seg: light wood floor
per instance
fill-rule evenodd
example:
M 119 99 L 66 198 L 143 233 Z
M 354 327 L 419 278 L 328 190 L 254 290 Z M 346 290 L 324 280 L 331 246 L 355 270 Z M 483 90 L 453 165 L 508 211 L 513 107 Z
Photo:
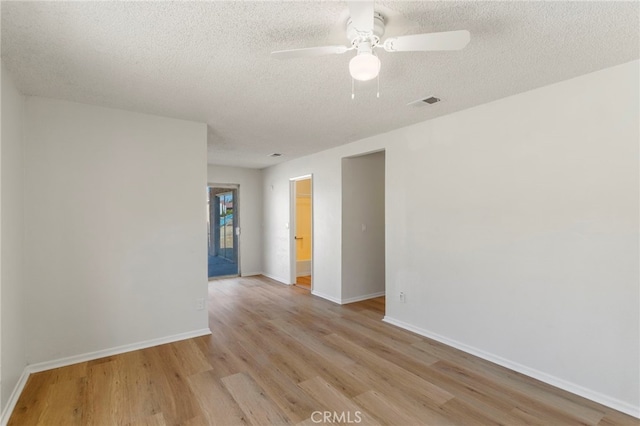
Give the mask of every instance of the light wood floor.
M 309 290 L 311 289 L 311 276 L 301 276 L 296 278 L 296 285 L 300 287 L 305 288 Z
M 297 424 L 312 425 L 328 411 L 344 423 L 359 424 L 429 425 L 638 425 L 638 420 L 430 340 L 381 322 L 385 302 L 380 299 L 340 306 L 310 295 L 307 290 L 281 285 L 262 277 L 223 279 L 209 283 L 209 318 L 213 335 L 114 356 L 32 375 L 10 420 L 9 425 L 173 425 Z

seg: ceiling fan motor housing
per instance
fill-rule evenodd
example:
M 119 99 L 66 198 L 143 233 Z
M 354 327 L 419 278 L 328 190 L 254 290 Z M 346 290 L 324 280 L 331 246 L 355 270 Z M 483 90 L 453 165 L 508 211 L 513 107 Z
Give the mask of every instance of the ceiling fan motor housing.
M 384 16 L 377 12 L 374 12 L 373 23 L 374 25 L 372 34 L 360 33 L 354 26 L 351 17 L 347 21 L 347 37 L 351 44 L 356 47 L 360 41 L 369 40 L 373 46 L 377 45 L 384 33 L 385 28 L 384 23 Z

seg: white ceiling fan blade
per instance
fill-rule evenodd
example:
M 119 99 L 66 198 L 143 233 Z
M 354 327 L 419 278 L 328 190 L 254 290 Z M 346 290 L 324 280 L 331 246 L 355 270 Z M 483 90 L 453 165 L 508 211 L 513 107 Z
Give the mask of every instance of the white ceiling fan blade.
M 340 54 L 344 53 L 350 49 L 345 46 L 338 45 L 336 46 L 326 46 L 307 48 L 293 49 L 287 50 L 275 51 L 271 52 L 271 57 L 278 59 L 288 59 L 304 57 L 320 56 L 334 54 Z
M 367 33 L 373 31 L 374 25 L 374 5 L 373 1 L 368 0 L 364 1 L 348 1 L 349 12 L 353 27 L 359 32 Z
M 411 35 L 391 38 L 385 40 L 383 46 L 386 51 L 393 52 L 416 51 L 432 51 L 459 50 L 465 47 L 470 42 L 470 33 L 466 30 Z

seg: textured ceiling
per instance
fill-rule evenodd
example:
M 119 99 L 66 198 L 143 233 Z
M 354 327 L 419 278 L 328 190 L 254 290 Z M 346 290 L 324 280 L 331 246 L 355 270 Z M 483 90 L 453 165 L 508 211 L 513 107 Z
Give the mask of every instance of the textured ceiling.
M 2 1 L 1 32 L 2 60 L 23 93 L 204 122 L 208 123 L 208 163 L 259 168 L 425 120 L 639 58 L 639 2 L 376 2 L 376 8 L 389 20 L 388 35 L 397 35 L 465 29 L 471 31 L 471 42 L 463 51 L 420 53 L 388 53 L 381 50 L 380 99 L 375 99 L 376 81 L 356 84 L 356 99 L 352 100 L 348 62 L 353 53 L 280 61 L 270 58 L 270 51 L 331 44 L 345 44 L 346 2 L 10 2 Z M 428 95 L 439 97 L 443 102 L 418 107 L 405 104 Z M 271 152 L 282 152 L 284 157 L 268 158 Z

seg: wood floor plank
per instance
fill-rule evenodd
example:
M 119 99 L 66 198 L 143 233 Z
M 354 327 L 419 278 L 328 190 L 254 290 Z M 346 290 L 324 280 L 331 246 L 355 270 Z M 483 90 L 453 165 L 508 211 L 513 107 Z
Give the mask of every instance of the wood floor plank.
M 366 384 L 368 389 L 375 390 L 388 396 L 390 402 L 402 407 L 407 413 L 411 413 L 415 419 L 420 419 L 420 424 L 425 424 L 444 425 L 449 424 L 449 418 L 458 421 L 451 423 L 464 425 L 470 416 L 464 413 L 458 413 L 455 417 L 439 415 L 443 411 L 441 406 L 452 397 L 447 393 L 442 396 L 442 390 L 436 390 L 434 394 L 429 394 L 429 390 L 434 390 L 430 384 L 423 388 L 419 387 L 414 378 L 401 374 L 405 377 L 394 377 L 395 370 L 386 363 L 375 358 L 371 359 L 367 356 L 347 370 L 347 374 L 351 375 Z M 465 411 L 472 411 L 469 406 Z M 376 362 L 383 362 L 377 366 Z
M 49 387 L 53 382 L 52 375 L 52 370 L 35 373 L 30 375 L 24 389 L 17 402 L 7 426 L 32 425 L 41 424 L 40 419 L 45 406 L 46 395 Z
M 160 402 L 163 415 L 166 422 L 170 424 L 179 424 L 200 414 L 200 408 L 194 395 L 190 388 L 186 377 L 182 371 L 182 367 L 179 360 L 175 358 L 171 349 L 171 345 L 162 345 L 145 350 L 149 364 L 151 373 L 154 379 L 155 389 L 159 395 L 157 398 Z
M 200 349 L 205 355 L 208 361 L 212 367 L 211 368 L 216 377 L 220 378 L 235 374 L 242 371 L 242 363 L 238 358 L 236 354 L 229 350 L 224 338 L 219 338 L 219 329 L 216 330 L 213 335 L 206 339 L 198 339 L 196 342 Z
M 408 414 L 406 410 L 399 407 L 389 400 L 387 396 L 380 392 L 374 390 L 370 390 L 354 398 L 355 401 L 362 407 L 377 418 L 382 424 L 400 424 L 409 425 L 415 422 L 415 418 Z
M 415 398 L 399 392 L 395 389 L 391 387 L 378 390 L 374 389 L 368 392 L 374 393 L 384 397 L 388 404 L 398 408 L 404 415 L 409 417 L 414 420 L 406 424 L 435 425 L 439 426 L 460 425 L 466 424 L 459 418 L 453 418 L 443 415 L 442 408 L 431 401 L 423 398 Z M 394 419 L 390 419 L 386 424 L 395 425 L 401 425 L 402 423 Z M 361 394 L 355 398 L 361 397 Z
M 331 320 L 330 322 L 332 330 L 337 334 L 349 338 L 349 340 L 390 361 L 398 364 L 401 363 L 405 365 L 405 368 L 410 370 L 414 368 L 419 369 L 439 361 L 439 358 L 432 356 L 409 345 L 404 344 L 392 338 L 386 336 L 373 333 L 365 327 L 350 322 Z
M 545 421 L 526 411 L 519 407 L 515 407 L 511 412 L 512 416 L 519 418 L 523 424 L 530 425 L 536 425 L 543 426 L 547 423 Z
M 250 421 L 255 425 L 281 425 L 290 424 L 291 422 L 265 394 L 265 393 L 256 383 L 251 377 L 243 373 L 238 373 L 221 379 L 223 383 L 233 398 Z
M 312 289 L 311 288 L 311 276 L 300 276 L 296 278 L 296 285 L 297 285 L 308 290 Z
M 510 393 L 518 391 L 544 404 L 562 406 L 565 402 L 600 412 L 609 411 L 606 407 L 594 402 L 562 390 L 491 362 L 474 356 L 430 339 L 423 339 L 422 341 L 412 344 L 412 346 L 444 361 L 453 363 L 486 378 L 492 382 L 501 384 L 510 389 Z
M 290 378 L 271 369 L 256 369 L 252 367 L 247 370 L 251 376 L 265 391 L 271 399 L 282 411 L 284 415 L 294 423 L 300 422 L 309 417 L 310 413 L 314 411 L 317 405 L 313 399 L 305 393 L 299 391 L 297 384 L 293 382 Z
M 622 413 L 618 412 L 609 412 L 598 424 L 598 426 L 636 426 L 640 425 L 640 420 Z
M 186 340 L 178 341 L 171 345 L 167 345 L 167 349 L 170 350 L 177 362 L 184 376 L 188 376 L 200 372 L 211 370 L 212 367 L 194 339 L 188 339 Z
M 248 373 L 292 422 L 296 423 L 306 419 L 315 408 L 315 403 L 307 394 L 299 392 L 297 385 L 299 376 L 295 369 L 291 370 L 280 365 L 281 357 L 274 358 L 262 350 L 262 341 L 253 340 L 237 334 L 238 338 L 236 342 L 231 343 L 233 351 L 238 355 L 238 359 L 243 363 L 243 370 Z M 282 347 L 274 340 L 271 345 L 278 347 L 282 353 L 278 354 L 295 363 L 299 357 L 297 353 L 284 351 Z M 286 371 L 294 371 L 295 373 L 289 375 Z M 307 368 L 309 372 L 313 368 Z
M 395 363 L 400 367 L 407 369 L 430 384 L 439 388 L 445 390 L 460 402 L 465 404 L 468 411 L 479 412 L 483 413 L 486 418 L 498 423 L 505 424 L 513 424 L 518 422 L 518 419 L 509 412 L 515 406 L 509 398 L 504 398 L 502 394 L 497 397 L 489 393 L 487 387 L 470 386 L 457 380 L 457 376 L 449 376 L 433 368 L 440 362 L 422 368 L 415 368 L 413 364 Z
M 322 376 L 325 380 L 342 392 L 350 396 L 358 395 L 370 388 L 361 381 L 346 372 L 350 368 L 351 362 L 344 368 L 335 365 L 332 360 L 307 347 L 296 339 L 285 333 L 277 332 L 277 328 L 271 324 L 267 323 L 261 325 L 258 330 L 268 335 L 272 346 L 278 346 L 282 352 L 290 358 L 296 357 L 306 364 L 306 370 L 305 379 L 318 375 Z M 292 381 L 300 382 L 300 375 L 288 376 Z
M 406 370 L 389 361 L 385 360 L 344 338 L 336 334 L 325 337 L 325 339 L 338 347 L 342 347 L 350 353 L 363 364 L 367 368 L 377 372 L 383 374 L 387 377 L 387 383 L 391 383 L 416 395 L 420 395 L 433 401 L 438 405 L 443 404 L 453 398 L 453 395 L 445 390 L 417 376 L 412 372 Z M 360 366 L 353 366 L 352 369 L 361 368 Z
M 82 395 L 87 382 L 86 377 L 81 377 L 74 380 L 64 380 L 50 385 L 46 397 L 46 403 L 41 415 L 41 418 L 45 419 L 52 424 L 69 425 L 83 425 L 83 415 L 84 408 Z
M 495 420 L 484 412 L 469 406 L 464 402 L 454 397 L 453 399 L 439 407 L 441 415 L 453 420 L 455 424 L 460 425 L 478 426 L 501 425 L 514 425 L 519 423 L 513 421 L 504 423 Z
M 31 375 L 9 421 L 9 426 L 90 425 L 207 425 L 292 424 L 315 425 L 312 416 L 315 411 L 341 412 L 345 410 L 359 410 L 367 416 L 360 424 L 461 426 L 474 425 L 563 425 L 640 426 L 637 419 L 461 351 L 383 322 L 384 297 L 342 306 L 314 296 L 308 290 L 283 285 L 265 277 L 240 277 L 210 281 L 208 299 L 210 335 L 104 358 Z
M 604 413 L 602 406 L 593 402 L 561 390 L 490 362 L 473 356 L 427 339 L 413 346 L 432 349 L 437 347 L 436 352 L 441 360 L 440 365 L 449 365 L 454 364 L 467 371 L 459 375 L 459 378 L 463 378 L 472 373 L 476 374 L 476 378 L 482 377 L 489 384 L 504 386 L 506 395 L 512 396 L 523 395 L 529 401 L 528 410 L 532 409 L 531 404 L 535 405 L 547 418 L 562 422 L 583 421 L 589 424 L 595 424 Z M 562 407 L 558 411 L 553 407 Z
M 49 370 L 50 374 L 50 383 L 58 383 L 69 380 L 76 380 L 87 376 L 89 362 L 83 362 L 75 364 L 62 368 L 58 368 Z
M 370 311 L 376 314 L 375 317 L 380 320 L 385 313 L 386 301 L 385 296 L 380 296 L 382 297 L 378 297 L 362 301 L 355 304 L 356 308 L 362 311 Z
M 279 335 L 275 329 L 269 334 L 264 333 L 265 328 L 249 327 L 237 338 L 247 349 L 255 354 L 265 354 L 269 364 L 280 373 L 288 377 L 296 383 L 308 379 L 317 373 L 314 368 L 310 367 L 307 362 L 299 357 L 285 345 L 277 345 L 285 339 L 272 339 Z
M 315 377 L 311 379 L 301 383 L 298 386 L 303 389 L 322 405 L 322 410 L 318 406 L 318 411 L 325 411 L 330 412 L 332 423 L 361 423 L 365 425 L 379 425 L 380 423 L 369 413 L 345 395 L 325 381 L 320 377 Z
M 325 345 L 318 340 L 318 336 L 313 337 L 305 333 L 305 330 L 292 325 L 288 322 L 283 320 L 275 320 L 270 322 L 276 326 L 281 330 L 288 334 L 301 343 L 327 359 L 331 360 L 332 364 L 342 367 L 346 367 L 355 363 L 355 360 L 347 356 L 338 348 L 331 348 Z
M 113 424 L 122 424 L 128 422 L 128 409 L 127 405 L 122 403 L 128 401 L 123 391 L 120 363 L 117 358 L 112 358 L 109 362 L 95 363 L 89 366 L 87 381 L 87 391 L 84 395 L 84 409 L 83 422 L 87 425 L 99 425 L 108 423 Z
M 166 426 L 166 421 L 165 423 L 164 417 L 162 413 L 158 413 L 145 417 L 137 419 L 127 424 L 126 426 Z
M 247 418 L 237 403 L 212 371 L 206 371 L 189 376 L 187 380 L 194 394 L 197 399 L 203 414 L 202 418 L 206 424 L 213 425 L 227 426 L 246 425 L 250 424 Z
M 347 310 L 342 312 L 342 316 L 343 320 L 347 320 L 352 322 L 355 324 L 359 324 L 380 335 L 401 342 L 401 344 L 407 344 L 421 342 L 423 338 L 413 333 L 397 327 L 391 327 L 377 318 L 371 318 L 361 313 Z
M 484 376 L 480 375 L 448 361 L 442 360 L 430 366 L 431 375 L 432 379 L 438 381 L 434 370 L 444 373 L 462 385 L 460 389 L 467 390 L 471 384 L 482 384 L 482 393 L 485 397 L 480 399 L 490 400 L 489 404 L 495 406 L 500 402 L 500 408 L 506 410 L 510 407 L 520 408 L 520 413 L 526 412 L 529 417 L 537 418 L 541 416 L 558 423 L 574 423 L 597 424 L 605 414 L 587 407 L 576 406 L 570 401 L 562 402 L 563 410 L 555 409 L 555 404 L 550 403 L 550 400 L 542 401 L 534 395 L 523 394 L 512 387 L 508 388 Z M 476 392 L 471 396 L 478 397 L 480 393 Z M 443 380 L 442 376 L 438 376 L 439 380 Z
M 162 407 L 158 387 L 147 356 L 152 349 L 141 351 L 135 351 L 123 354 L 117 358 L 118 362 L 117 364 L 122 378 L 126 401 L 126 408 L 132 421 L 137 421 L 137 420 L 150 422 L 165 421 L 163 416 L 154 416 L 162 411 Z

